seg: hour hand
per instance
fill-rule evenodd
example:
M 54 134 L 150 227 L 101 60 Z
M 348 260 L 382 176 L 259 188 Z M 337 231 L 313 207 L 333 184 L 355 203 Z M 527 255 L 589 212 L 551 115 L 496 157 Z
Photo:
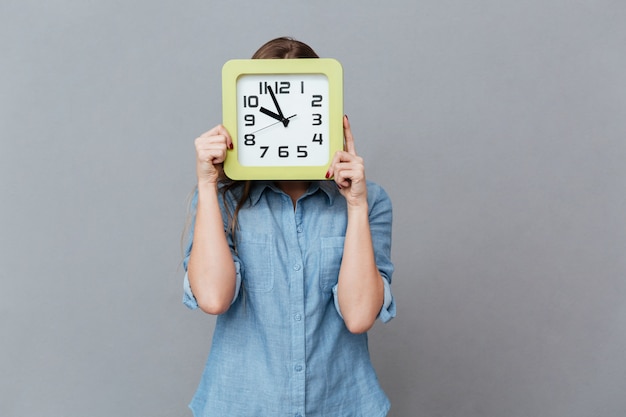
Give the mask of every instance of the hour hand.
M 289 118 L 286 118 L 281 115 L 275 113 L 261 106 L 260 111 L 263 113 L 283 123 L 284 127 L 287 127 L 289 123 Z
M 269 110 L 264 107 L 261 107 L 260 110 L 263 113 L 283 123 L 284 117 Z

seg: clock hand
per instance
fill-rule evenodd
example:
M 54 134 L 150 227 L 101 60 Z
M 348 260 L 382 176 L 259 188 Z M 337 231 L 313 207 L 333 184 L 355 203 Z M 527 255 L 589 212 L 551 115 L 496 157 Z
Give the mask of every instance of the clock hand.
M 287 127 L 289 123 L 289 119 L 285 118 L 281 110 L 275 95 L 271 87 L 269 86 L 268 85 L 268 90 L 275 105 L 282 122 L 283 122 L 284 127 Z
M 249 134 L 255 134 L 260 131 L 264 130 L 270 127 L 282 122 L 284 125 L 284 121 L 283 120 L 279 120 L 279 121 L 273 123 L 269 125 L 252 132 Z M 288 122 L 293 118 L 297 116 L 297 114 L 295 114 L 286 118 L 284 119 Z
M 261 112 L 279 121 L 279 122 L 283 122 L 284 118 L 284 117 L 273 112 L 269 110 L 264 107 L 261 107 L 260 109 L 260 113 Z

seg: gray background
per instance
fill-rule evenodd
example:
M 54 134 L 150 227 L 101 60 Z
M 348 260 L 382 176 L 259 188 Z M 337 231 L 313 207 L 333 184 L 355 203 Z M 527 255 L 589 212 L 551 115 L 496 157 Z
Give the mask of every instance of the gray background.
M 394 240 L 396 319 L 371 331 L 371 350 L 382 384 L 393 402 L 391 417 L 623 417 L 626 413 L 626 203 L 626 2 L 619 0 L 514 0 L 332 1 L 46 1 L 2 0 L 0 4 L 0 327 L 0 416 L 188 416 L 187 404 L 197 384 L 208 350 L 214 319 L 181 305 L 180 235 L 186 218 L 186 199 L 194 184 L 193 138 L 221 121 L 221 66 L 227 59 L 248 57 L 266 40 L 286 34 L 306 41 L 323 56 L 339 58 L 345 70 L 345 106 L 370 178 L 386 187 L 395 205 Z

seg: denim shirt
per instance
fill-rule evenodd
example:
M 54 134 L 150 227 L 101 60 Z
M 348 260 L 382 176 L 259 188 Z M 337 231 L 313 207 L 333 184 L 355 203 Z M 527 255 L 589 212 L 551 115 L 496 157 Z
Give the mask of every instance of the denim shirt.
M 295 210 L 291 198 L 270 182 L 252 182 L 249 201 L 239 210 L 235 252 L 232 235 L 227 234 L 236 269 L 236 293 L 229 310 L 217 317 L 211 350 L 198 388 L 190 405 L 195 417 L 219 417 L 223 416 L 250 417 L 292 416 L 303 417 L 381 417 L 386 415 L 390 406 L 388 399 L 380 387 L 369 357 L 367 334 L 351 334 L 344 324 L 337 300 L 337 285 L 347 223 L 346 201 L 332 181 L 312 182 L 308 190 L 297 202 Z M 384 304 L 379 314 L 381 321 L 386 322 L 395 316 L 395 304 L 390 288 L 393 266 L 390 258 L 392 211 L 390 199 L 380 186 L 368 181 L 369 218 L 376 262 L 384 283 Z M 183 303 L 192 309 L 198 308 L 185 273 Z M 190 235 L 184 264 L 186 270 L 193 239 Z M 230 207 L 234 207 L 236 196 L 230 192 L 225 195 Z M 223 198 L 219 197 L 226 231 L 228 230 Z M 197 193 L 192 202 L 194 213 L 197 202 Z

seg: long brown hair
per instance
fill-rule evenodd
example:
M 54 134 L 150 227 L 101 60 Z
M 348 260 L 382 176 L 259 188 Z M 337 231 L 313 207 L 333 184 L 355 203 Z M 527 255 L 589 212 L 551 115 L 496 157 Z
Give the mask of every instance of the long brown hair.
M 289 37 L 280 37 L 269 41 L 263 45 L 253 54 L 252 59 L 287 59 L 310 58 L 320 58 L 311 47 L 304 43 Z M 248 199 L 251 186 L 251 181 L 234 181 L 225 176 L 222 171 L 220 180 L 224 203 L 227 211 L 229 228 L 234 242 L 237 225 L 237 220 L 238 214 L 242 206 Z M 229 207 L 227 202 L 226 193 L 235 190 L 241 189 L 235 207 Z

